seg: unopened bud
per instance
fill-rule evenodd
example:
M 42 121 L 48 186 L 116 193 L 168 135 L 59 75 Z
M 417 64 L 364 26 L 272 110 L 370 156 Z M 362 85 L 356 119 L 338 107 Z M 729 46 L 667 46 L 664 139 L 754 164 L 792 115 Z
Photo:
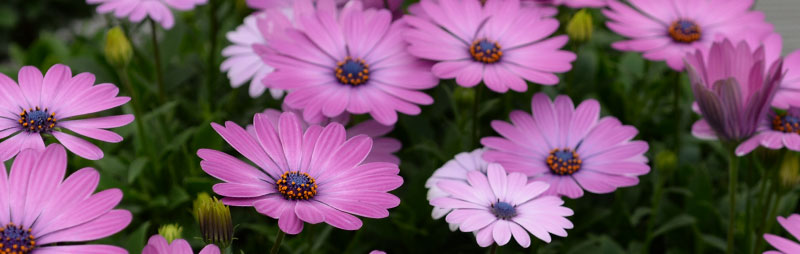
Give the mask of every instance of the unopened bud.
M 593 25 L 592 16 L 587 9 L 582 9 L 576 13 L 568 23 L 566 29 L 568 35 L 571 40 L 578 42 L 584 42 L 590 40 L 592 36 L 593 29 Z
M 194 203 L 194 207 L 193 211 L 201 232 L 203 240 L 207 244 L 213 244 L 219 246 L 222 250 L 231 245 L 233 238 L 233 225 L 229 207 L 225 205 L 215 197 L 211 197 L 205 193 L 200 193 Z
M 798 184 L 800 184 L 800 157 L 797 153 L 789 151 L 791 152 L 786 152 L 780 167 L 780 173 L 779 171 L 782 186 L 785 188 L 792 188 Z
M 166 239 L 169 244 L 173 241 L 177 239 L 181 239 L 182 238 L 182 234 L 183 228 L 177 224 L 167 224 L 169 225 L 164 225 L 159 228 L 158 231 L 159 235 L 160 235 Z
M 105 50 L 105 55 L 108 62 L 112 65 L 119 68 L 125 67 L 130 61 L 133 55 L 133 51 L 130 42 L 126 36 L 121 28 L 117 26 L 111 29 L 107 32 Z
M 674 172 L 677 167 L 677 163 L 678 161 L 677 157 L 675 153 L 669 150 L 664 150 L 657 153 L 654 161 L 655 169 L 660 174 L 666 177 L 670 176 L 672 172 Z

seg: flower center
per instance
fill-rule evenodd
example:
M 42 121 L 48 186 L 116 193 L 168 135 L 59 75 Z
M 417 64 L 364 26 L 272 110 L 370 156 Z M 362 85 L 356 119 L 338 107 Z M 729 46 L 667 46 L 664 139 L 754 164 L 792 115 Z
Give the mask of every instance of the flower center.
M 46 108 L 42 110 L 38 106 L 34 109 L 23 110 L 20 114 L 19 113 L 20 117 L 18 121 L 21 126 L 24 130 L 28 132 L 43 133 L 49 133 L 55 127 L 56 123 L 55 113 L 48 112 L 48 109 Z
M 553 149 L 548 156 L 546 161 L 547 165 L 554 174 L 563 175 L 570 175 L 576 172 L 580 169 L 582 162 L 577 153 L 570 149 L 566 148 L 564 149 Z
M 502 58 L 503 53 L 499 44 L 495 42 L 490 41 L 487 39 L 480 39 L 473 42 L 469 49 L 469 51 L 474 60 L 480 62 L 489 64 L 497 62 Z
M 491 208 L 492 213 L 498 218 L 503 219 L 509 219 L 514 217 L 517 215 L 515 207 L 508 203 L 504 202 L 498 202 L 494 204 L 493 204 Z
M 24 254 L 31 253 L 35 247 L 35 237 L 31 233 L 31 229 L 25 229 L 21 226 L 14 225 L 12 222 L 0 228 L 0 254 Z
M 772 121 L 772 126 L 773 130 L 774 130 L 786 133 L 795 133 L 800 134 L 800 117 L 789 115 L 783 112 L 783 114 L 775 116 Z
M 307 173 L 301 173 L 298 171 L 286 171 L 276 183 L 277 188 L 286 200 L 307 200 L 314 197 L 317 192 L 317 185 L 314 178 L 313 178 Z
M 674 41 L 684 43 L 691 43 L 700 39 L 702 34 L 701 29 L 695 22 L 687 20 L 682 19 L 674 22 L 670 25 L 669 30 L 669 34 Z
M 366 83 L 369 79 L 369 65 L 365 63 L 364 59 L 356 58 L 354 59 L 348 56 L 342 61 L 338 63 L 335 72 L 335 76 L 338 81 L 343 84 L 349 85 L 356 86 Z

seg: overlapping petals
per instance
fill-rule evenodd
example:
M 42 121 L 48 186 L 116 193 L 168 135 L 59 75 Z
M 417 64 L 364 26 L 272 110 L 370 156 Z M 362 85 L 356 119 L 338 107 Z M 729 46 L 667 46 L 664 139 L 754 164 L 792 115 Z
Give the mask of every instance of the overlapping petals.
M 149 238 L 147 245 L 144 248 L 142 254 L 192 254 L 194 253 L 189 244 L 186 240 L 182 239 L 176 239 L 169 243 L 163 236 L 159 235 L 154 235 Z M 204 247 L 198 254 L 221 254 L 220 249 L 216 245 L 210 244 Z
M 187 11 L 196 7 L 194 6 L 205 4 L 208 0 L 86 0 L 88 4 L 99 4 L 97 11 L 102 14 L 113 12 L 116 17 L 121 18 L 127 17 L 132 22 L 138 23 L 149 17 L 153 20 L 161 24 L 166 29 L 173 28 L 175 20 L 170 8 L 183 11 Z
M 265 44 L 266 41 L 260 28 L 269 24 L 259 26 L 258 22 L 269 22 L 264 18 L 268 13 L 262 12 L 248 16 L 244 19 L 244 23 L 238 27 L 234 31 L 228 32 L 226 36 L 233 44 L 222 50 L 222 55 L 228 58 L 221 65 L 221 70 L 228 73 L 232 88 L 236 88 L 241 86 L 249 81 L 249 93 L 251 97 L 257 97 L 263 94 L 268 88 L 260 81 L 275 69 L 264 63 L 253 48 L 253 44 Z M 283 91 L 279 89 L 269 89 L 273 98 L 278 99 L 283 96 Z
M 474 171 L 478 171 L 485 174 L 487 170 L 488 163 L 482 157 L 485 149 L 477 149 L 471 152 L 463 152 L 458 154 L 451 160 L 447 162 L 441 167 L 435 171 L 431 177 L 425 182 L 425 187 L 429 189 L 427 196 L 427 200 L 451 196 L 449 194 L 438 187 L 438 181 L 451 180 L 466 182 L 468 173 Z M 452 209 L 434 206 L 432 213 L 433 219 L 440 219 L 448 213 L 452 211 Z M 450 224 L 450 229 L 454 231 L 458 228 L 458 224 Z
M 771 234 L 765 234 L 764 236 L 765 240 L 778 250 L 776 251 L 769 251 L 763 253 L 765 254 L 783 254 L 800 253 L 800 243 L 778 236 Z M 800 215 L 796 214 L 793 214 L 788 217 L 778 217 L 777 219 L 781 226 L 787 231 L 796 239 L 800 239 Z

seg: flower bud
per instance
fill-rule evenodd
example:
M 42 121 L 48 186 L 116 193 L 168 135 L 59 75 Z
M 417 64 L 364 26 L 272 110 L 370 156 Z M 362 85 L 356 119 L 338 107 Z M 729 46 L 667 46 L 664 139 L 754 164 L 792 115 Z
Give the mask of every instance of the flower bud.
M 222 250 L 231 245 L 233 238 L 233 227 L 230 209 L 215 197 L 213 198 L 206 193 L 200 193 L 194 203 L 194 207 L 193 211 L 201 232 L 203 240 L 207 244 L 213 244 L 219 246 Z
M 593 25 L 592 16 L 587 9 L 582 9 L 575 14 L 569 21 L 566 28 L 566 31 L 570 39 L 576 42 L 584 42 L 590 40 L 592 35 L 593 29 Z
M 662 150 L 655 155 L 654 162 L 655 169 L 662 177 L 668 177 L 676 170 L 678 161 L 677 156 L 675 153 L 669 150 Z
M 168 243 L 170 243 L 174 240 L 182 238 L 182 234 L 183 228 L 177 224 L 167 224 L 169 225 L 164 225 L 159 228 L 158 231 L 159 235 L 160 235 L 166 239 Z
M 131 59 L 133 55 L 132 47 L 128 39 L 125 35 L 121 28 L 117 26 L 109 30 L 106 37 L 105 53 L 106 59 L 110 64 L 116 67 L 121 68 L 127 66 Z
M 792 188 L 798 184 L 800 184 L 800 157 L 797 153 L 791 152 L 787 152 L 782 161 L 779 172 L 781 183 L 784 188 Z

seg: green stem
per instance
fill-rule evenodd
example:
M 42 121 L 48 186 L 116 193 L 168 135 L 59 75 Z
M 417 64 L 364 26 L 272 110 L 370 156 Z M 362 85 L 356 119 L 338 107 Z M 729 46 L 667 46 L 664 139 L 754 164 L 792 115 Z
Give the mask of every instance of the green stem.
M 737 187 L 738 177 L 737 173 L 738 167 L 738 158 L 735 153 L 735 148 L 732 147 L 729 151 L 728 155 L 729 157 L 729 195 L 730 199 L 729 216 L 729 225 L 727 237 L 727 253 L 729 254 L 734 253 L 734 236 L 736 225 L 735 226 L 736 218 L 736 201 Z
M 762 228 L 760 232 L 758 232 L 756 243 L 754 251 L 759 252 L 761 248 L 764 241 L 763 237 L 761 237 L 764 233 L 769 232 L 773 223 L 775 220 L 776 212 L 778 205 L 780 202 L 781 193 L 779 189 L 780 180 L 777 172 L 772 172 L 772 177 L 770 177 L 772 180 L 772 186 L 771 186 L 767 205 L 771 205 L 769 210 L 765 211 L 764 217 L 762 219 Z
M 219 71 L 216 65 L 216 54 L 218 31 L 218 25 L 216 13 L 216 0 L 209 0 L 209 12 L 210 20 L 209 18 L 210 33 L 209 31 L 210 39 L 210 48 L 208 60 L 208 83 L 207 81 L 209 95 L 213 96 L 214 83 L 216 80 L 216 75 Z
M 476 148 L 480 146 L 479 143 L 479 134 L 480 136 L 479 127 L 479 106 L 480 104 L 482 87 L 480 85 L 475 88 L 475 93 L 472 112 L 472 124 L 473 122 L 472 131 L 472 148 Z
M 646 239 L 644 245 L 642 249 L 642 253 L 650 253 L 649 248 L 653 238 L 653 231 L 655 226 L 662 197 L 663 187 L 663 181 L 659 178 L 656 183 L 654 193 L 651 200 L 652 202 L 652 206 L 647 227 Z
M 496 254 L 498 247 L 498 246 L 495 242 L 490 248 L 490 254 Z
M 750 250 L 751 246 L 751 242 L 752 234 L 755 233 L 754 230 L 751 230 L 751 198 L 749 186 L 748 179 L 751 179 L 751 170 L 745 170 L 745 180 L 743 184 L 745 196 L 744 195 L 745 201 L 745 242 L 744 240 L 745 246 L 744 250 L 746 251 Z
M 136 126 L 137 134 L 139 141 L 142 146 L 144 150 L 146 150 L 151 158 L 150 160 L 153 162 L 154 168 L 158 169 L 160 166 L 159 161 L 155 159 L 156 155 L 155 156 L 156 149 L 150 149 L 150 145 L 148 140 L 145 136 L 145 130 L 143 122 L 144 120 L 144 115 L 141 108 L 141 101 L 136 91 L 133 87 L 130 81 L 129 75 L 127 71 L 127 67 L 122 67 L 117 69 L 117 73 L 123 86 L 128 90 L 131 96 L 131 103 L 133 107 L 134 113 L 134 121 Z
M 674 79 L 673 83 L 674 91 L 673 109 L 675 128 L 675 138 L 674 142 L 676 155 L 680 156 L 681 137 L 682 121 L 682 114 L 680 104 L 682 88 L 681 72 L 674 72 Z
M 270 254 L 276 254 L 279 252 L 280 248 L 280 246 L 285 236 L 285 233 L 281 230 L 279 230 L 278 236 L 277 236 L 274 244 L 270 252 Z
M 152 19 L 150 19 L 151 35 L 153 47 L 154 59 L 156 76 L 158 88 L 159 101 L 163 104 L 166 103 L 166 96 L 163 76 L 161 63 L 161 59 L 158 41 L 157 37 L 157 33 L 156 22 Z

